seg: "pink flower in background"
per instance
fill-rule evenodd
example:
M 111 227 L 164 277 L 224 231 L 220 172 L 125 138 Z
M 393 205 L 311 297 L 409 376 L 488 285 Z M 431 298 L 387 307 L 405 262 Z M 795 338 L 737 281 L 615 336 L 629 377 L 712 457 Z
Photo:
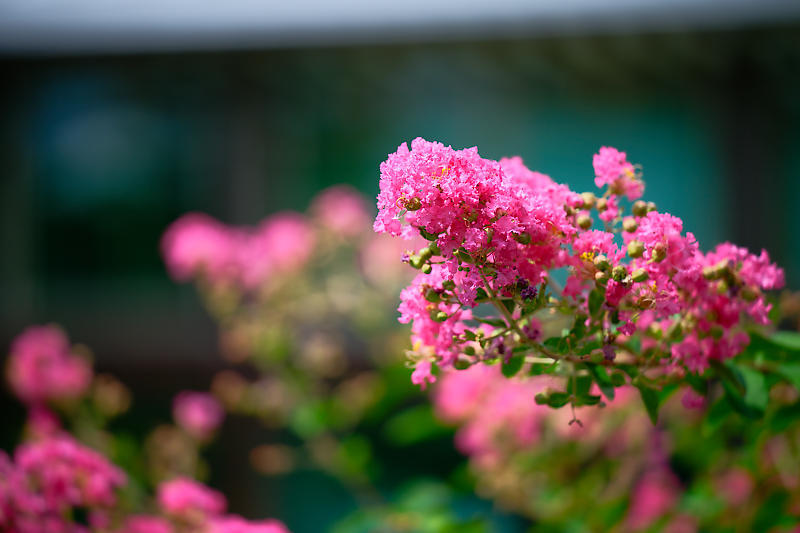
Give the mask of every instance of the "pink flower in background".
M 224 513 L 227 506 L 226 498 L 220 493 L 188 478 L 177 478 L 170 481 L 162 483 L 158 486 L 157 497 L 159 505 L 163 512 L 168 514 L 191 519 L 204 516 L 214 516 Z
M 211 520 L 208 528 L 207 533 L 290 533 L 284 524 L 277 520 L 272 519 L 256 521 L 248 521 L 236 515 L 231 515 Z
M 60 516 L 68 509 L 77 507 L 90 508 L 114 506 L 116 499 L 115 490 L 126 483 L 126 475 L 99 453 L 80 444 L 67 435 L 20 445 L 15 452 L 15 462 L 16 472 L 12 482 L 13 490 L 11 494 L 16 513 L 38 517 L 49 515 Z
M 28 403 L 40 403 L 50 400 L 72 399 L 81 396 L 91 383 L 92 373 L 89 361 L 70 353 L 69 341 L 63 331 L 53 326 L 30 326 L 13 341 L 8 362 L 8 379 L 13 390 L 22 401 Z
M 160 517 L 143 515 L 136 515 L 127 518 L 123 527 L 118 533 L 173 533 L 174 529 L 168 520 Z
M 412 277 L 410 270 L 401 260 L 404 254 L 410 254 L 414 250 L 427 246 L 427 241 L 418 236 L 409 240 L 392 238 L 391 236 L 382 234 L 371 234 L 359 251 L 359 265 L 364 276 L 376 286 L 389 285 L 393 287 L 400 283 L 407 283 Z
M 205 440 L 212 435 L 223 421 L 225 413 L 220 403 L 209 393 L 185 391 L 178 394 L 173 401 L 173 415 L 178 425 L 194 437 L 201 440 Z
M 210 216 L 200 213 L 188 213 L 172 223 L 163 236 L 161 244 L 162 252 L 167 268 L 172 277 L 179 281 L 185 281 L 200 274 L 206 275 L 211 281 L 223 281 L 229 279 L 234 273 L 234 256 L 238 238 L 235 232 Z
M 743 468 L 738 467 L 734 467 L 718 477 L 715 484 L 717 489 L 730 506 L 734 507 L 742 505 L 748 501 L 754 488 L 754 482 L 753 478 L 749 472 Z
M 29 432 L 34 439 L 42 439 L 56 436 L 62 429 L 58 416 L 49 409 L 41 405 L 34 405 L 29 408 L 26 425 Z
M 254 288 L 268 281 L 272 275 L 288 273 L 301 267 L 307 262 L 313 252 L 316 240 L 313 229 L 309 222 L 303 215 L 293 212 L 282 212 L 267 217 L 254 232 L 249 234 L 238 250 L 237 261 L 243 285 L 248 288 Z
M 647 472 L 634 488 L 627 520 L 629 528 L 635 531 L 646 529 L 674 508 L 680 495 L 678 481 L 674 474 L 662 466 L 657 466 Z
M 682 405 L 687 409 L 702 409 L 706 406 L 706 401 L 705 397 L 697 392 L 693 389 L 689 387 L 684 393 L 681 399 Z
M 372 215 L 368 210 L 364 197 L 352 187 L 344 185 L 340 185 L 326 189 L 317 195 L 311 204 L 311 211 L 322 226 L 334 233 L 347 237 L 351 237 L 367 232 L 370 228 Z

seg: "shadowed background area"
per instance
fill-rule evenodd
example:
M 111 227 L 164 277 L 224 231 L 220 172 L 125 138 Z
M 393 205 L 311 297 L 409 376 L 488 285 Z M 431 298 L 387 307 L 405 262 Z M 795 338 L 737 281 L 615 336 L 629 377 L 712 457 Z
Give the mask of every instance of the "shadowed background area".
M 67 23 L 59 34 L 49 22 L 36 24 L 8 7 L 0 47 L 0 141 L 0 338 L 4 346 L 28 323 L 56 322 L 94 350 L 99 368 L 118 373 L 145 402 L 165 401 L 180 387 L 203 387 L 220 363 L 214 326 L 190 288 L 173 284 L 165 273 L 157 247 L 164 227 L 187 210 L 204 211 L 229 223 L 255 223 L 266 214 L 284 209 L 304 209 L 315 192 L 334 183 L 351 183 L 371 198 L 377 193 L 378 165 L 399 143 L 420 136 L 459 148 L 476 145 L 486 158 L 520 154 L 528 165 L 580 191 L 593 188 L 591 156 L 603 144 L 617 147 L 643 166 L 648 199 L 683 219 L 705 249 L 726 239 L 756 250 L 764 248 L 786 269 L 789 288 L 800 285 L 799 219 L 796 213 L 800 190 L 800 24 L 790 3 L 773 2 L 756 15 L 742 8 L 696 11 L 658 26 L 659 11 L 627 25 L 607 12 L 593 28 L 586 13 L 573 19 L 557 9 L 547 23 L 523 17 L 503 31 L 503 20 L 515 18 L 513 2 L 500 3 L 512 11 L 484 26 L 468 16 L 438 33 L 430 29 L 437 19 L 405 20 L 384 27 L 377 18 L 338 23 L 337 32 L 310 25 L 260 32 L 256 22 L 237 39 L 188 30 L 181 34 L 160 29 L 151 42 L 145 27 L 85 35 Z M 239 478 L 235 442 L 211 453 L 221 466 L 216 483 L 230 494 L 236 510 L 283 517 L 294 531 L 304 531 L 302 498 L 322 502 L 319 512 L 333 520 L 353 504 L 322 479 L 297 475 L 277 484 Z M 254 430 L 234 426 L 228 429 L 246 442 Z

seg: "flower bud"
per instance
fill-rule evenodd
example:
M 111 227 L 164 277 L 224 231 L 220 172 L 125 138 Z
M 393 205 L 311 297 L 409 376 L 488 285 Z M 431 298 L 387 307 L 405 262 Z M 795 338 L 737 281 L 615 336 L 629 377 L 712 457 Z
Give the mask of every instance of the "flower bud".
M 446 290 L 454 290 L 456 286 L 455 282 L 452 280 L 446 280 L 442 282 L 442 287 Z
M 600 283 L 603 284 L 607 283 L 610 278 L 609 274 L 607 272 L 599 271 L 595 273 L 595 280 Z
M 537 393 L 534 397 L 535 403 L 538 405 L 545 405 L 547 404 L 549 399 L 549 395 L 545 392 L 539 392 L 541 393 Z
M 649 277 L 649 273 L 645 270 L 640 268 L 632 273 L 631 278 L 634 282 L 645 282 Z
M 667 255 L 666 246 L 662 243 L 657 243 L 653 248 L 651 257 L 653 262 L 660 262 L 664 260 Z
M 711 281 L 719 278 L 716 269 L 712 266 L 705 266 L 702 271 L 703 277 L 707 280 Z
M 587 230 L 592 226 L 592 221 L 591 216 L 584 214 L 578 216 L 576 220 L 576 224 L 582 229 Z
M 426 274 L 430 274 L 432 271 L 432 267 L 429 263 L 425 263 L 420 269 L 422 273 Z
M 610 379 L 612 383 L 615 387 L 620 387 L 624 385 L 626 380 L 625 375 L 622 371 L 616 371 L 610 374 Z
M 622 282 L 624 278 L 628 275 L 627 269 L 622 265 L 616 265 L 612 270 L 611 276 L 614 280 L 618 282 Z
M 601 212 L 606 210 L 607 208 L 607 199 L 603 198 L 601 198 L 597 200 L 596 204 L 597 210 Z
M 729 284 L 726 280 L 722 279 L 723 280 L 719 280 L 716 286 L 716 290 L 718 294 L 723 295 L 728 293 L 730 288 Z
M 674 321 L 669 327 L 666 332 L 667 337 L 671 340 L 675 340 L 681 337 L 683 333 L 683 329 L 681 323 L 678 321 Z
M 638 200 L 632 204 L 632 211 L 634 216 L 641 217 L 646 215 L 648 211 L 647 205 L 644 201 Z
M 471 365 L 471 361 L 467 358 L 459 357 L 454 361 L 453 365 L 456 370 L 464 370 L 470 367 Z
M 442 322 L 447 321 L 448 317 L 447 313 L 436 308 L 435 308 L 431 310 L 430 315 L 433 320 L 437 322 Z
M 430 302 L 435 303 L 437 303 L 441 301 L 441 297 L 440 295 L 435 289 L 429 288 L 425 293 L 425 299 Z
M 647 210 L 647 212 L 652 212 L 657 211 L 657 208 L 655 203 L 653 202 L 647 202 L 646 206 Z
M 649 336 L 659 340 L 662 336 L 663 332 L 661 327 L 658 322 L 652 322 L 648 327 L 646 331 Z
M 630 217 L 626 217 L 623 221 L 623 229 L 627 232 L 631 233 L 636 231 L 638 228 L 638 224 L 635 219 L 636 218 Z
M 633 240 L 629 242 L 627 249 L 628 255 L 633 258 L 637 258 L 642 257 L 645 249 L 644 245 L 641 241 Z
M 525 245 L 530 244 L 531 240 L 531 236 L 527 232 L 523 232 L 518 234 L 517 233 L 513 233 L 512 235 L 515 240 L 521 244 Z
M 419 210 L 422 206 L 421 202 L 418 198 L 413 197 L 405 201 L 405 208 L 409 211 L 414 211 Z
M 586 209 L 590 209 L 594 206 L 596 201 L 596 197 L 594 193 L 590 192 L 585 192 L 581 194 L 583 204 L 582 208 Z
M 611 265 L 606 256 L 601 254 L 596 257 L 593 262 L 596 268 L 601 271 L 607 271 L 611 266 Z
M 413 268 L 418 269 L 422 268 L 423 264 L 428 264 L 420 257 L 415 255 L 410 258 L 409 263 Z
M 745 286 L 741 288 L 740 294 L 744 300 L 748 302 L 752 302 L 756 300 L 759 296 L 759 292 L 757 288 L 750 286 Z
M 717 340 L 721 339 L 724 334 L 724 329 L 719 325 L 715 325 L 711 327 L 710 332 L 711 336 L 716 340 Z

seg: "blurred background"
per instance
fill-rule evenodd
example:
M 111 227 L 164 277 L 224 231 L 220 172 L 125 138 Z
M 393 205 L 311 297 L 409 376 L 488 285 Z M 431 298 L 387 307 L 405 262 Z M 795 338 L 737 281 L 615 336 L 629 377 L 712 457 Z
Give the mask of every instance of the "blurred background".
M 191 2 L 3 0 L 0 4 L 0 336 L 4 347 L 26 324 L 56 322 L 94 351 L 99 369 L 119 374 L 143 404 L 167 401 L 178 388 L 205 387 L 220 361 L 215 327 L 191 287 L 175 285 L 166 275 L 157 246 L 164 227 L 186 211 L 204 211 L 228 223 L 251 224 L 280 209 L 305 209 L 314 194 L 330 184 L 349 183 L 371 198 L 377 193 L 379 163 L 402 142 L 420 136 L 459 148 L 477 145 L 485 158 L 521 155 L 528 165 L 579 191 L 593 188 L 592 155 L 602 145 L 616 146 L 643 167 L 648 199 L 681 218 L 706 250 L 723 239 L 769 253 L 786 271 L 790 289 L 800 286 L 800 3 L 789 1 L 548 1 L 442 2 L 296 2 L 287 6 L 241 0 L 199 6 Z M 355 505 L 330 480 L 303 473 L 275 481 L 240 479 L 236 450 L 246 448 L 251 429 L 233 427 L 240 440 L 211 451 L 215 485 L 227 491 L 237 512 L 282 517 L 294 531 L 305 531 L 303 517 L 309 499 L 331 521 Z M 3 392 L 4 428 L 17 427 L 24 412 Z M 7 449 L 14 436 L 4 431 L 0 445 Z

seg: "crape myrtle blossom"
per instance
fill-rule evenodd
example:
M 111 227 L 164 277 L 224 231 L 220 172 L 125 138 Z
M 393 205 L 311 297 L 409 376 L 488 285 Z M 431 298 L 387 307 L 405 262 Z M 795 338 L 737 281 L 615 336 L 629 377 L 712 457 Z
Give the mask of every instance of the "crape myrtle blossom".
M 253 290 L 269 282 L 273 277 L 283 275 L 305 264 L 311 256 L 315 243 L 315 235 L 310 221 L 300 213 L 286 211 L 271 215 L 254 228 L 228 226 L 204 214 L 189 213 L 174 221 L 162 237 L 161 248 L 168 271 L 175 280 L 182 281 L 199 278 L 213 285 L 235 286 L 245 290 Z
M 7 378 L 13 390 L 20 400 L 30 405 L 42 404 L 51 401 L 68 400 L 80 397 L 86 390 L 91 382 L 92 374 L 90 363 L 84 358 L 72 353 L 69 341 L 62 330 L 54 326 L 31 326 L 21 333 L 13 342 L 7 365 Z
M 183 391 L 176 396 L 173 402 L 173 415 L 177 424 L 193 437 L 200 440 L 206 440 L 212 435 L 223 421 L 225 414 L 223 407 L 211 394 L 207 393 L 188 391 Z
M 584 363 L 613 366 L 617 356 L 646 370 L 628 373 L 638 386 L 656 379 L 678 379 L 685 371 L 701 373 L 714 361 L 722 361 L 739 353 L 749 340 L 742 327 L 746 320 L 765 324 L 770 307 L 763 292 L 784 286 L 783 271 L 772 263 L 764 250 L 757 256 L 727 242 L 704 254 L 692 233 L 684 231 L 682 220 L 638 199 L 645 189 L 640 174 L 621 151 L 604 146 L 594 158 L 595 183 L 604 194 L 576 193 L 545 175 L 527 169 L 518 157 L 496 161 L 480 158 L 476 148 L 458 150 L 418 138 L 409 147 L 404 143 L 382 163 L 375 231 L 405 238 L 423 236 L 429 243 L 406 258 L 408 263 L 421 272 L 401 294 L 400 321 L 412 323 L 413 382 L 423 385 L 434 381 L 435 367 L 447 368 L 500 359 L 505 364 L 518 355 L 528 366 L 537 356 L 572 363 L 572 374 L 590 370 Z M 544 341 L 531 338 L 525 331 L 535 316 L 571 315 L 574 327 Z M 554 281 L 553 272 L 566 269 L 568 278 L 563 289 Z M 591 229 L 598 218 L 603 227 Z

